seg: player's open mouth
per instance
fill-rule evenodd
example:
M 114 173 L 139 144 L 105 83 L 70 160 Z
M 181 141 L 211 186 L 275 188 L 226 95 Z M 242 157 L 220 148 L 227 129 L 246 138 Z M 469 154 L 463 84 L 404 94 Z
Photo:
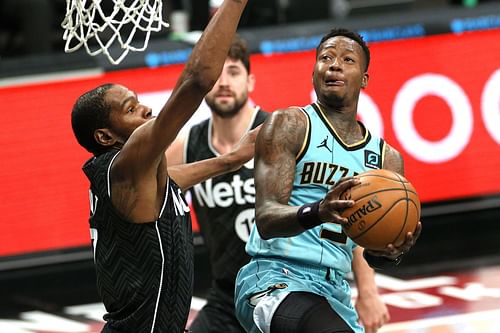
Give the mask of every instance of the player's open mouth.
M 329 86 L 344 86 L 345 84 L 345 82 L 340 80 L 329 80 L 325 81 L 326 85 Z

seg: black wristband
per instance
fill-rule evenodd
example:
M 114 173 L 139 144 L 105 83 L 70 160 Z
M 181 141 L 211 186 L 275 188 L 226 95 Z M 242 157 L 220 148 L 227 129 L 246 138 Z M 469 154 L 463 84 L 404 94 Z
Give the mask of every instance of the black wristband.
M 322 199 L 315 202 L 302 205 L 297 212 L 297 218 L 300 225 L 305 229 L 310 229 L 315 227 L 321 224 L 323 222 L 319 218 L 319 206 Z
M 363 252 L 363 256 L 369 265 L 371 267 L 375 269 L 380 270 L 391 268 L 398 266 L 402 260 L 403 254 L 403 253 L 393 260 L 386 257 L 380 256 L 376 256 L 369 254 L 365 249 Z

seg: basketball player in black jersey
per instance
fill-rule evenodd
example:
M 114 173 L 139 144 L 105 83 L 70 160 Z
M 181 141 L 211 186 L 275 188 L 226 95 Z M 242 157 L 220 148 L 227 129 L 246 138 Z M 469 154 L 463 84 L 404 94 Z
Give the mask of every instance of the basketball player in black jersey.
M 238 333 L 245 332 L 236 318 L 234 308 L 234 282 L 239 269 L 251 259 L 245 251 L 245 247 L 254 219 L 255 190 L 254 185 L 253 164 L 246 164 L 239 170 L 216 177 L 196 185 L 190 189 L 193 206 L 210 256 L 212 284 L 206 304 L 189 327 L 193 333 L 213 333 L 217 332 Z M 178 137 L 167 151 L 168 161 L 173 164 L 189 163 L 215 157 L 228 152 L 246 132 L 262 123 L 268 114 L 253 105 L 247 98 L 255 86 L 255 78 L 250 69 L 250 59 L 245 41 L 237 37 L 232 44 L 221 75 L 215 85 L 205 99 L 211 110 L 212 117 L 192 127 L 187 135 Z M 367 332 L 374 332 L 389 319 L 388 309 L 379 297 L 373 276 L 373 271 L 366 265 L 357 265 L 354 269 L 357 284 L 362 285 L 355 307 Z M 361 255 L 358 261 L 364 261 Z
M 250 158 L 252 148 L 246 150 L 246 154 L 237 153 L 185 167 L 167 168 L 166 150 L 182 127 L 193 114 L 219 77 L 239 20 L 247 0 L 225 0 L 208 25 L 193 51 L 170 97 L 156 119 L 152 117 L 151 109 L 139 102 L 135 93 L 124 86 L 113 84 L 106 84 L 82 95 L 76 102 L 72 112 L 72 127 L 78 142 L 95 156 L 82 167 L 90 182 L 90 223 L 97 277 L 97 287 L 107 311 L 103 332 L 166 333 L 183 331 L 187 320 L 192 294 L 193 272 L 193 255 L 191 225 L 189 210 L 181 191 L 209 177 L 214 176 L 240 165 Z

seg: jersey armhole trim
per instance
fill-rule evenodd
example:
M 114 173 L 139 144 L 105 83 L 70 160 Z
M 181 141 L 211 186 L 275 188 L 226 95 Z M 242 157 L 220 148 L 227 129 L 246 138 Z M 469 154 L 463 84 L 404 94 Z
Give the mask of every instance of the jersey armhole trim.
M 111 200 L 111 182 L 110 177 L 111 167 L 116 157 L 119 155 L 120 151 L 118 151 L 112 158 L 109 164 L 107 172 L 107 190 L 108 196 Z
M 303 140 L 302 145 L 296 156 L 296 162 L 298 162 L 302 159 L 306 152 L 310 142 L 310 138 L 311 128 L 310 130 L 311 125 L 311 121 L 309 115 L 304 108 L 300 107 L 299 110 L 305 114 L 307 121 L 306 128 L 306 132 Z
M 386 144 L 385 140 L 381 138 L 380 141 L 380 147 L 381 153 L 380 151 L 381 157 L 380 168 L 382 169 L 384 165 L 385 160 Z

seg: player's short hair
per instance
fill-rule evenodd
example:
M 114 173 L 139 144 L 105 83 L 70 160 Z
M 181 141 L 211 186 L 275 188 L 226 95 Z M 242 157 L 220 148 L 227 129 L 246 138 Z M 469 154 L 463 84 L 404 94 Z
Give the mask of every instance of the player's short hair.
M 347 29 L 341 28 L 335 28 L 323 36 L 321 40 L 316 49 L 316 54 L 317 54 L 325 41 L 329 39 L 337 36 L 341 36 L 346 37 L 355 41 L 361 46 L 365 56 L 365 72 L 367 71 L 369 66 L 370 60 L 370 52 L 369 48 L 361 35 L 356 32 Z
M 100 128 L 109 128 L 111 124 L 110 121 L 111 106 L 105 101 L 105 93 L 114 85 L 108 83 L 95 88 L 85 93 L 79 97 L 73 107 L 71 117 L 72 128 L 75 136 L 79 144 L 87 150 L 96 156 L 105 152 L 108 148 L 101 145 L 95 140 L 94 131 Z
M 230 47 L 228 54 L 229 58 L 236 61 L 240 60 L 242 62 L 248 73 L 250 73 L 250 56 L 247 44 L 245 40 L 238 35 L 236 35 Z

